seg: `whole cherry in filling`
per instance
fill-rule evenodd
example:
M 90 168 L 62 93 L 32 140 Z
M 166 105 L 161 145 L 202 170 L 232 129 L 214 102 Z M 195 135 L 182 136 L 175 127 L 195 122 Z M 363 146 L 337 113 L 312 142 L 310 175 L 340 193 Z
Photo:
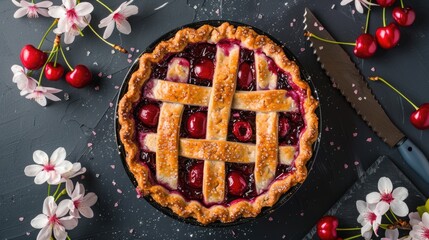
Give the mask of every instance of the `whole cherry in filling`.
M 194 73 L 196 77 L 207 80 L 212 80 L 213 78 L 214 70 L 214 66 L 213 61 L 207 58 L 201 58 L 203 59 L 199 59 L 195 64 L 194 69 Z
M 282 138 L 286 136 L 290 128 L 289 121 L 288 119 L 284 117 L 280 117 L 279 120 L 279 137 Z
M 234 196 L 242 196 L 246 190 L 247 184 L 243 176 L 240 172 L 236 171 L 233 171 L 229 173 L 227 177 L 228 181 L 228 193 Z
M 192 166 L 188 174 L 188 183 L 191 187 L 196 188 L 201 188 L 203 183 L 203 178 L 204 164 L 203 162 L 199 162 Z
M 248 90 L 250 87 L 253 81 L 254 81 L 253 76 L 252 70 L 250 65 L 248 62 L 244 62 L 240 64 L 240 65 L 238 73 L 238 80 L 237 78 L 238 85 L 241 89 L 246 90 Z
M 202 112 L 196 112 L 192 114 L 188 117 L 187 124 L 187 130 L 190 136 L 194 138 L 204 138 L 206 133 L 206 127 L 207 117 L 206 113 Z
M 148 104 L 141 107 L 138 113 L 138 117 L 141 122 L 146 125 L 150 127 L 154 127 L 157 125 L 159 117 L 160 111 L 159 107 L 153 104 Z
M 245 142 L 249 141 L 252 137 L 253 131 L 250 123 L 246 121 L 240 120 L 233 123 L 233 133 L 238 140 L 244 142 Z

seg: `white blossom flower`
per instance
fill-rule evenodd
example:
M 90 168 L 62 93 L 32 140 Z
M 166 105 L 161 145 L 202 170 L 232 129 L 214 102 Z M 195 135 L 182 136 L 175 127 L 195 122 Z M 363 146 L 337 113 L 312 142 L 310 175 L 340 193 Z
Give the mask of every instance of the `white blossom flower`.
M 53 94 L 56 93 L 63 91 L 61 89 L 53 88 L 49 87 L 37 86 L 31 93 L 26 96 L 27 99 L 31 99 L 35 100 L 38 104 L 42 106 L 46 106 L 47 102 L 47 99 L 49 99 L 53 101 L 61 101 L 61 99 Z
M 371 237 L 372 236 L 368 232 L 374 231 L 375 235 L 378 236 L 377 232 L 380 224 L 381 224 L 382 215 L 386 213 L 389 210 L 388 205 L 380 204 L 382 205 L 369 204 L 364 201 L 358 200 L 356 204 L 357 209 L 360 215 L 358 216 L 357 221 L 362 225 L 361 232 L 362 236 L 365 236 L 365 239 L 368 239 L 367 236 Z
M 362 13 L 364 12 L 363 7 L 369 8 L 369 6 L 378 5 L 373 3 L 372 3 L 366 0 L 342 0 L 340 4 L 343 6 L 348 4 L 354 1 L 355 6 L 356 10 L 360 13 Z
M 429 240 L 429 213 L 425 212 L 426 213 L 423 213 L 421 220 L 418 224 L 415 224 L 410 232 L 410 238 L 411 236 L 413 240 Z
M 66 187 L 67 192 L 72 201 L 73 204 L 70 209 L 70 215 L 75 217 L 76 218 L 80 218 L 79 212 L 82 215 L 87 218 L 92 218 L 94 214 L 91 208 L 96 202 L 98 198 L 93 192 L 90 192 L 85 195 L 85 189 L 83 185 L 78 182 L 77 181 L 76 186 L 73 191 L 73 185 Z
M 19 2 L 15 0 L 12 0 L 13 4 L 20 8 L 14 13 L 14 18 L 20 18 L 26 15 L 27 15 L 28 18 L 38 18 L 39 14 L 46 17 L 49 17 L 48 11 L 47 7 L 48 8 L 54 4 L 50 1 L 43 1 L 36 3 L 32 3 L 25 1 L 27 0 L 22 0 Z
M 91 16 L 89 15 L 88 14 L 85 18 L 84 23 L 79 23 L 81 22 L 75 23 L 73 23 L 68 31 L 62 32 L 64 31 L 59 28 L 56 28 L 53 30 L 55 34 L 59 35 L 63 33 L 64 33 L 64 37 L 63 39 L 65 44 L 70 44 L 74 42 L 76 36 L 80 35 L 82 30 L 87 26 L 91 19 Z
M 76 4 L 76 0 L 62 0 L 63 5 L 59 6 L 54 6 L 50 7 L 48 12 L 51 17 L 59 19 L 57 26 L 57 28 L 53 30 L 56 34 L 67 33 L 65 37 L 68 37 L 69 42 L 73 42 L 75 36 L 81 31 L 87 26 L 90 20 L 90 14 L 94 8 L 92 4 L 88 2 L 81 2 L 78 4 Z
M 398 240 L 399 236 L 399 232 L 398 229 L 394 228 L 396 229 L 386 229 L 385 233 L 385 237 L 383 238 L 380 239 L 382 240 Z
M 382 204 L 386 205 L 398 216 L 403 217 L 407 215 L 409 211 L 408 207 L 404 201 L 408 196 L 408 191 L 405 187 L 400 187 L 396 188 L 392 191 L 393 187 L 392 183 L 390 179 L 386 177 L 381 177 L 378 182 L 378 188 L 379 192 L 375 192 L 369 193 L 366 197 L 366 201 L 370 204 L 375 204 L 379 205 Z
M 55 202 L 53 196 L 49 196 L 44 200 L 43 207 L 43 214 L 40 214 L 30 221 L 32 226 L 37 229 L 41 229 L 37 237 L 37 240 L 44 240 L 51 239 L 52 231 L 56 240 L 64 240 L 67 236 L 67 232 L 64 230 L 71 230 L 77 226 L 78 221 L 72 216 L 65 216 L 73 204 L 71 200 L 67 199 L 60 202 L 58 206 Z
M 12 81 L 17 84 L 18 89 L 21 90 L 20 95 L 23 96 L 30 93 L 34 91 L 34 90 L 37 86 L 37 81 L 31 77 L 27 76 L 23 67 L 18 65 L 12 65 L 11 69 L 13 73 L 13 77 Z
M 37 184 L 43 184 L 45 181 L 49 184 L 59 184 L 61 180 L 61 175 L 71 170 L 73 166 L 69 161 L 65 160 L 66 154 L 66 150 L 62 147 L 58 147 L 53 153 L 49 159 L 48 155 L 46 153 L 40 150 L 36 150 L 33 154 L 33 159 L 36 164 L 30 165 L 25 167 L 24 171 L 25 175 L 31 177 L 35 176 L 34 182 Z
M 81 167 L 81 163 L 77 162 L 75 163 L 73 163 L 72 169 L 69 171 L 61 175 L 62 177 L 60 182 L 66 182 L 66 189 L 71 187 L 72 188 L 73 188 L 73 184 L 71 180 L 70 179 L 77 176 L 82 174 L 86 172 L 86 168 L 85 167 Z
M 105 18 L 101 20 L 98 26 L 99 28 L 103 28 L 106 27 L 106 28 L 102 37 L 106 39 L 110 37 L 114 29 L 115 25 L 119 32 L 124 33 L 122 34 L 127 34 L 131 33 L 131 27 L 128 21 L 127 22 L 127 18 L 138 13 L 138 7 L 134 5 L 129 5 L 134 1 L 132 0 L 127 2 L 123 2 L 118 8 Z

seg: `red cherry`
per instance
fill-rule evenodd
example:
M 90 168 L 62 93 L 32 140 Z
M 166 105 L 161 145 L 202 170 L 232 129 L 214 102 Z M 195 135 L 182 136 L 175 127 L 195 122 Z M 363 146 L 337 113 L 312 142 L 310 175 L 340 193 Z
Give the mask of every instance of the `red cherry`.
M 47 54 L 31 45 L 25 45 L 22 49 L 20 53 L 20 59 L 24 67 L 30 70 L 35 70 L 40 68 L 43 66 L 47 59 Z
M 248 89 L 253 80 L 253 74 L 250 65 L 246 62 L 242 62 L 239 68 L 238 75 L 238 85 L 243 89 Z
M 392 6 L 395 2 L 397 0 L 376 0 L 377 3 L 382 7 L 388 7 Z
M 191 137 L 196 138 L 204 138 L 206 133 L 206 127 L 207 117 L 206 113 L 200 112 L 196 112 L 192 114 L 188 117 L 187 124 L 187 130 Z
M 421 105 L 418 110 L 415 111 L 411 114 L 410 119 L 411 123 L 417 128 L 421 130 L 429 129 L 429 103 L 424 103 L 426 104 Z
M 150 127 L 154 127 L 157 125 L 160 113 L 160 111 L 159 107 L 153 104 L 148 104 L 143 106 L 142 106 L 139 111 L 138 116 L 139 120 L 146 125 Z
M 404 27 L 412 25 L 415 20 L 416 16 L 416 14 L 414 10 L 412 8 L 408 7 L 403 8 L 399 7 L 395 7 L 392 12 L 392 16 L 399 25 Z
M 394 23 L 390 23 L 390 24 L 384 27 L 379 27 L 376 31 L 376 38 L 378 43 L 382 48 L 389 49 L 394 47 L 398 44 L 400 37 L 400 32 L 398 28 Z
M 56 64 L 56 66 L 54 66 L 55 64 L 52 62 L 50 62 L 46 64 L 44 71 L 45 76 L 48 80 L 55 81 L 59 80 L 64 74 L 65 69 L 64 68 L 61 64 L 57 63 Z
M 338 225 L 338 219 L 334 216 L 324 216 L 318 221 L 317 226 L 317 233 L 318 237 L 322 240 L 337 240 L 337 231 L 336 229 Z
M 236 171 L 233 171 L 228 174 L 228 190 L 229 194 L 236 196 L 242 196 L 245 190 L 247 185 L 245 180 L 241 173 L 240 173 Z
M 377 44 L 375 38 L 370 34 L 365 33 L 367 34 L 361 34 L 356 40 L 356 44 L 354 49 L 354 53 L 356 57 L 363 58 L 367 58 L 372 57 L 375 53 L 377 49 Z
M 279 137 L 282 138 L 286 136 L 290 128 L 289 120 L 287 118 L 281 117 L 279 120 Z
M 74 69 L 66 74 L 66 81 L 72 86 L 76 88 L 80 88 L 84 87 L 88 85 L 92 79 L 92 74 L 90 70 L 84 65 L 76 65 Z
M 212 61 L 206 58 L 201 58 L 196 64 L 194 68 L 194 72 L 195 76 L 202 79 L 211 80 L 213 79 L 214 69 L 214 65 Z
M 235 122 L 233 125 L 233 133 L 238 140 L 244 142 L 245 142 L 249 141 L 252 137 L 253 131 L 251 126 L 249 122 L 240 120 L 240 121 Z
M 203 162 L 202 162 L 195 164 L 190 170 L 188 174 L 188 182 L 191 187 L 196 188 L 201 188 L 203 183 L 203 178 L 204 166 Z

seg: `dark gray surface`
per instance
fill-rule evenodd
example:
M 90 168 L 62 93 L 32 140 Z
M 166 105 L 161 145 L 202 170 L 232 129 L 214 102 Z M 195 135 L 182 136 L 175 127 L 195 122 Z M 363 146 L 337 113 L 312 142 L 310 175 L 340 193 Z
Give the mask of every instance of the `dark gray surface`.
M 59 146 L 65 146 L 70 161 L 81 161 L 88 170 L 82 183 L 100 197 L 94 208 L 95 218 L 88 220 L 83 218 L 75 230 L 69 231 L 72 239 L 198 239 L 301 239 L 312 227 L 320 216 L 326 212 L 381 154 L 390 156 L 406 174 L 412 177 L 396 150 L 392 150 L 382 143 L 357 115 L 323 73 L 303 36 L 302 24 L 304 8 L 309 7 L 325 25 L 336 39 L 354 41 L 366 19 L 362 14 L 351 14 L 351 6 L 341 7 L 338 0 L 314 1 L 309 0 L 259 1 L 172 1 L 161 10 L 153 11 L 156 6 L 162 5 L 163 1 L 144 1 L 138 0 L 134 3 L 140 7 L 142 13 L 129 19 L 134 30 L 130 36 L 115 34 L 109 39 L 129 48 L 133 47 L 142 50 L 158 37 L 174 28 L 194 21 L 212 19 L 234 20 L 253 25 L 269 33 L 288 46 L 309 73 L 321 99 L 322 119 L 322 133 L 320 151 L 308 179 L 292 199 L 272 214 L 248 224 L 221 229 L 209 229 L 183 224 L 163 215 L 143 200 L 137 199 L 135 191 L 123 168 L 116 148 L 113 128 L 114 112 L 109 103 L 113 103 L 129 64 L 126 55 L 111 54 L 111 49 L 99 41 L 87 29 L 85 38 L 78 38 L 67 53 L 72 64 L 83 63 L 89 65 L 95 74 L 102 72 L 104 76 L 91 86 L 81 90 L 73 89 L 64 82 L 45 84 L 64 89 L 70 96 L 70 100 L 51 104 L 46 109 L 20 96 L 12 80 L 11 65 L 19 62 L 19 52 L 22 46 L 28 43 L 36 44 L 51 21 L 46 19 L 29 20 L 25 18 L 15 20 L 12 16 L 16 8 L 10 1 L 0 1 L 0 53 L 2 77 L 0 83 L 0 170 L 0 238 L 5 239 L 33 239 L 38 233 L 30 225 L 30 220 L 40 213 L 47 186 L 35 186 L 32 178 L 24 176 L 23 167 L 32 163 L 32 152 L 38 148 L 50 153 Z M 371 68 L 390 81 L 417 103 L 428 101 L 427 94 L 429 87 L 429 48 L 427 39 L 429 18 L 425 12 L 429 6 L 427 1 L 408 0 L 407 3 L 416 9 L 417 19 L 413 27 L 403 30 L 400 46 L 388 52 L 379 52 L 371 61 L 354 59 L 365 76 L 373 75 Z M 378 98 L 394 122 L 429 156 L 429 131 L 419 131 L 413 128 L 407 120 L 413 108 L 390 90 L 378 83 L 370 83 Z M 107 12 L 101 7 L 97 5 L 93 17 L 94 26 Z M 381 11 L 375 11 L 372 32 L 381 22 Z M 120 1 L 106 0 L 107 5 L 117 6 Z M 121 189 L 123 193 L 119 194 L 116 189 Z M 86 146 L 92 142 L 92 149 Z
M 409 195 L 404 202 L 408 205 L 410 212 L 416 212 L 416 208 L 426 202 L 426 199 L 423 195 L 403 173 L 395 165 L 387 156 L 380 156 L 367 170 L 364 174 L 341 198 L 325 215 L 329 215 L 336 216 L 339 221 L 339 228 L 347 228 L 360 227 L 360 224 L 356 221 L 359 214 L 356 207 L 356 200 L 365 200 L 366 195 L 372 192 L 378 192 L 377 184 L 379 179 L 382 177 L 388 177 L 392 182 L 394 189 L 398 187 L 405 187 L 408 191 Z M 355 231 L 338 231 L 339 237 L 345 238 L 360 234 L 360 230 Z M 316 227 L 313 227 L 309 234 L 306 235 L 305 240 L 317 239 Z M 380 237 L 384 237 L 384 230 L 380 229 L 378 233 Z M 400 233 L 401 236 L 405 236 L 409 234 L 405 231 Z M 389 223 L 385 216 L 381 223 Z M 406 217 L 403 217 L 404 220 L 410 220 Z M 389 212 L 388 216 L 392 216 Z

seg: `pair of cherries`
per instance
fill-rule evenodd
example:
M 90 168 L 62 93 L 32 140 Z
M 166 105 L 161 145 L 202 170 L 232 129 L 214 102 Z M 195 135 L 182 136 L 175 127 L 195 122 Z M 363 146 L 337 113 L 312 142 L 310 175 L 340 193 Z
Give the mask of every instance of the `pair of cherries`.
M 246 190 L 247 189 L 247 185 L 246 181 L 244 177 L 240 172 L 236 171 L 230 171 L 227 176 L 228 192 L 230 195 L 237 196 L 242 196 Z M 201 189 L 202 187 L 203 181 L 204 163 L 202 162 L 198 162 L 192 166 L 189 172 L 188 171 L 187 181 L 191 187 L 197 189 Z
M 62 65 L 58 63 L 50 62 L 46 63 L 48 57 L 46 53 L 36 48 L 32 45 L 25 45 L 22 49 L 20 55 L 20 59 L 24 67 L 30 70 L 36 70 L 42 68 L 46 64 L 44 70 L 44 74 L 47 79 L 53 81 L 57 81 L 64 75 L 65 69 Z M 84 87 L 89 84 L 92 78 L 92 74 L 90 70 L 84 65 L 78 64 L 73 70 L 66 73 L 66 81 L 72 86 L 78 88 Z

